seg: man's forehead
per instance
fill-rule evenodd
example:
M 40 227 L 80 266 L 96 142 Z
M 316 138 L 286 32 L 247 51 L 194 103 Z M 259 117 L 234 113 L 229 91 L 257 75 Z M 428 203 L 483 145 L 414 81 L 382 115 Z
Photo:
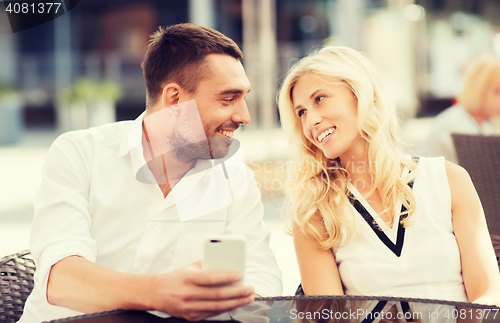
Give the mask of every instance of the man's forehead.
M 214 72 L 222 72 L 232 74 L 240 74 L 246 76 L 245 71 L 243 65 L 240 60 L 236 58 L 226 54 L 210 54 L 206 56 L 206 62 L 209 68 Z
M 216 88 L 215 89 L 215 93 L 220 95 L 237 94 L 246 94 L 251 91 L 251 86 L 245 74 L 244 77 L 238 78 L 228 78 L 223 82 L 219 84 L 215 83 Z
M 247 77 L 243 66 L 239 60 L 228 55 L 216 54 L 211 54 L 207 55 L 209 67 L 211 70 L 211 76 L 199 83 L 199 88 L 202 87 L 208 89 L 217 94 L 235 94 L 240 93 L 247 94 L 251 89 L 250 83 Z

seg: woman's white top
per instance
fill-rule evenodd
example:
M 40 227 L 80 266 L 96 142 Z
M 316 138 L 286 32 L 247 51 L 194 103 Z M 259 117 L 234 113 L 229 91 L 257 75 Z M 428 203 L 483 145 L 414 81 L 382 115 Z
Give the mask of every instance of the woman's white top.
M 351 184 L 350 189 L 355 197 L 374 219 L 381 231 L 370 220 L 366 220 L 353 206 L 349 205 L 350 212 L 346 216 L 353 216 L 355 229 L 351 238 L 344 245 L 332 248 L 338 266 L 341 279 L 348 295 L 392 296 L 399 297 L 425 298 L 468 302 L 463 282 L 459 250 L 453 230 L 451 208 L 451 195 L 445 168 L 445 161 L 443 157 L 419 159 L 419 168 L 412 188 L 416 199 L 416 209 L 411 219 L 411 225 L 404 228 L 398 225 L 401 208 L 401 204 L 396 209 L 392 227 L 387 226 L 355 188 Z M 344 227 L 341 242 L 346 240 L 346 232 Z

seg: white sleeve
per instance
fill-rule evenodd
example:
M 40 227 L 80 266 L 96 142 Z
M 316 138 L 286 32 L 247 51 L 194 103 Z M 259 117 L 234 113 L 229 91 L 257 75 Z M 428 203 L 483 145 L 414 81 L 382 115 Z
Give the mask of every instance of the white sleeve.
M 89 148 L 85 147 L 84 132 L 73 132 L 61 136 L 51 145 L 42 168 L 42 182 L 34 204 L 35 212 L 31 230 L 30 247 L 37 267 L 35 281 L 39 292 L 46 294 L 48 276 L 52 266 L 63 258 L 73 255 L 79 255 L 95 263 L 96 255 L 96 243 L 91 237 L 90 232 L 92 221 L 88 208 L 90 168 L 93 152 Z
M 429 135 L 423 143 L 419 149 L 417 153 L 422 156 L 431 157 L 435 157 L 444 156 L 446 160 L 457 163 L 457 159 L 455 150 L 452 138 L 450 133 L 445 129 L 436 127 Z
M 246 178 L 241 180 L 246 189 L 244 194 L 233 203 L 229 210 L 229 221 L 226 227 L 226 233 L 246 235 L 247 243 L 247 257 L 245 277 L 245 283 L 254 287 L 256 293 L 263 297 L 276 296 L 281 296 L 282 292 L 282 274 L 279 268 L 275 257 L 269 245 L 270 233 L 269 229 L 263 220 L 263 206 L 261 200 L 261 194 L 258 188 L 252 171 L 245 165 L 236 168 L 239 170 L 238 174 L 231 172 L 228 176 L 246 176 Z

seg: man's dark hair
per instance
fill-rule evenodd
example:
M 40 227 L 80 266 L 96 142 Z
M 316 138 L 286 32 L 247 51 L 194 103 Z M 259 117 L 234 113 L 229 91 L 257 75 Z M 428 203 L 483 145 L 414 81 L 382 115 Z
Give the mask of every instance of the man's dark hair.
M 163 87 L 170 82 L 174 82 L 178 84 L 190 93 L 195 93 L 199 82 L 212 74 L 206 62 L 206 56 L 210 54 L 225 54 L 233 57 L 241 61 L 243 60 L 243 54 L 235 42 L 218 31 L 209 28 L 187 23 L 183 23 L 164 28 L 160 27 L 156 32 L 151 35 L 150 40 L 144 60 L 141 64 L 146 84 L 147 96 L 147 108 L 156 103 L 162 92 Z

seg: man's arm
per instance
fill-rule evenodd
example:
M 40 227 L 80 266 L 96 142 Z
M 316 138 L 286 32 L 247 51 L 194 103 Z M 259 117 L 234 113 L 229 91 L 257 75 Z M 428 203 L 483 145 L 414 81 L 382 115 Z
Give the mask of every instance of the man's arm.
M 253 288 L 245 285 L 227 285 L 241 280 L 241 275 L 236 272 L 210 271 L 202 271 L 200 262 L 184 267 L 168 274 L 156 275 L 137 275 L 122 273 L 103 267 L 77 256 L 71 256 L 60 261 L 53 266 L 50 273 L 47 291 L 47 299 L 51 304 L 65 307 L 86 313 L 90 313 L 118 309 L 157 310 L 189 320 L 197 320 L 216 315 L 243 305 L 253 302 Z

